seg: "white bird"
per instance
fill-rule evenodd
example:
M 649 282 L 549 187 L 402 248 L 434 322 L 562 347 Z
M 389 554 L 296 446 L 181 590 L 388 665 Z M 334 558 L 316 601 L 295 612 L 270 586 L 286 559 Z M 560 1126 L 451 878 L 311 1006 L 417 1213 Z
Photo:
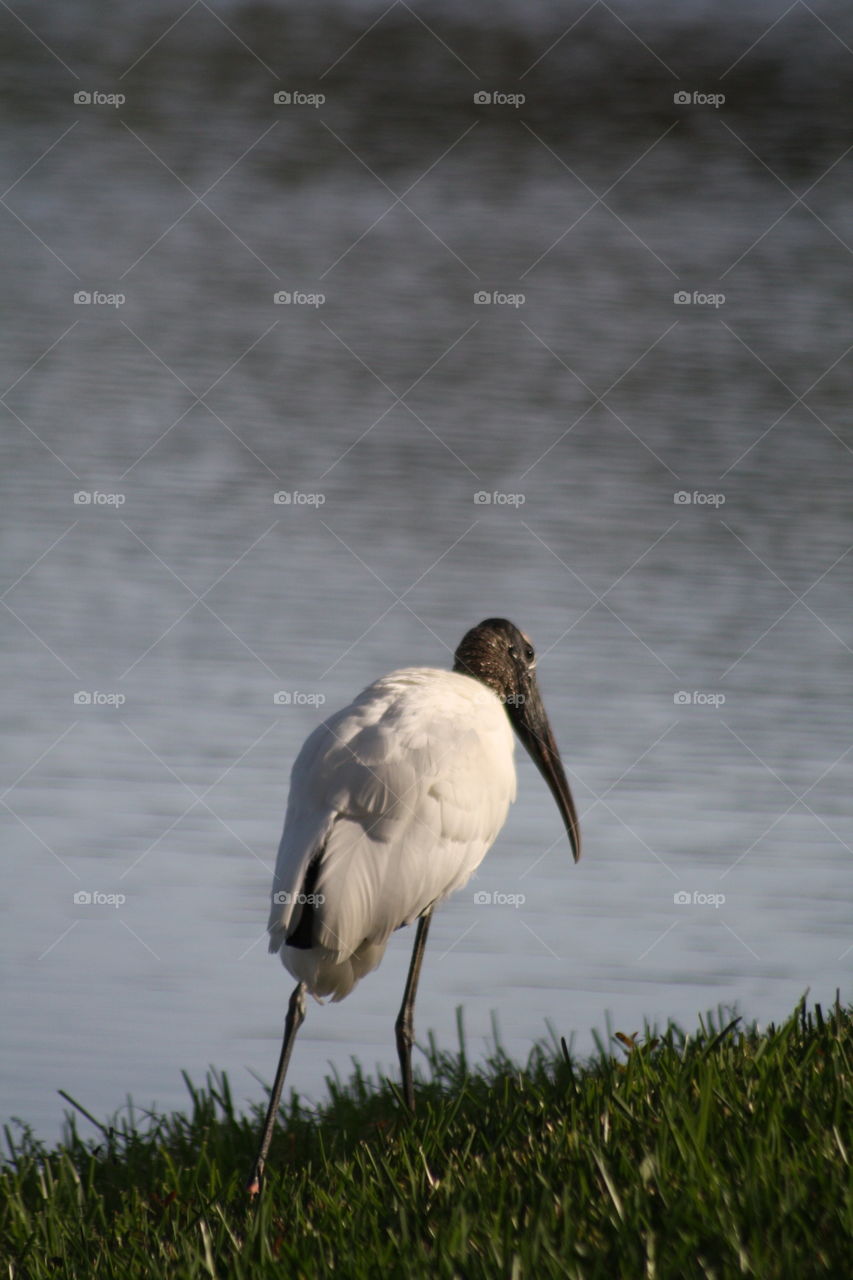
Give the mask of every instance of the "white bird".
M 489 619 L 467 632 L 455 653 L 453 671 L 415 667 L 391 672 L 365 689 L 351 705 L 331 716 L 308 736 L 294 763 L 284 828 L 278 852 L 269 922 L 270 947 L 297 981 L 288 1006 L 281 1052 L 258 1155 L 247 1187 L 251 1195 L 259 1191 L 294 1038 L 305 1017 L 305 994 L 340 1000 L 380 962 L 392 931 L 419 920 L 396 1036 L 405 1100 L 414 1109 L 411 1057 L 414 1000 L 433 907 L 468 881 L 499 833 L 516 793 L 513 728 L 549 785 L 565 823 L 575 860 L 580 856 L 580 835 L 574 806 L 555 740 L 536 685 L 534 650 L 528 638 L 506 619 Z

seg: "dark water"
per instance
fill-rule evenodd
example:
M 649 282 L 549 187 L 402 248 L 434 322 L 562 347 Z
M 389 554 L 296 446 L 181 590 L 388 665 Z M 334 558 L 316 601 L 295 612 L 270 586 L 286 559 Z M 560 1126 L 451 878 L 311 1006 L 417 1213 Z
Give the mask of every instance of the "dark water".
M 556 811 L 529 761 L 519 760 L 520 798 L 478 877 L 435 917 L 418 1008 L 418 1027 L 451 1044 L 455 1006 L 463 1004 L 473 1054 L 485 1050 L 494 1009 L 508 1050 L 522 1057 L 549 1020 L 584 1051 L 607 1012 L 622 1031 L 726 1003 L 763 1022 L 783 1015 L 807 987 L 821 1001 L 850 989 L 850 697 L 853 438 L 850 431 L 853 20 L 835 5 L 790 12 L 758 4 L 745 19 L 730 6 L 514 6 L 460 15 L 442 6 L 231 6 L 96 9 L 42 7 L 22 24 L 6 13 L 2 235 L 6 326 L 2 345 L 5 734 L 2 1110 L 54 1135 L 64 1087 L 101 1116 L 124 1101 L 182 1102 L 181 1069 L 228 1068 L 240 1100 L 262 1096 L 251 1071 L 271 1077 L 289 980 L 265 949 L 266 898 L 294 752 L 317 719 L 394 665 L 444 664 L 464 629 L 486 615 L 509 614 L 538 641 L 542 684 L 582 815 L 586 857 L 574 868 Z M 394 1069 L 392 1026 L 412 936 L 395 936 L 383 967 L 338 1008 L 311 1010 L 292 1064 L 292 1084 L 318 1097 L 328 1063 Z M 273 103 L 273 92 L 325 96 L 325 103 Z M 481 892 L 525 897 L 521 906 L 474 902 Z M 475 104 L 475 92 L 526 97 Z M 74 303 L 81 291 L 124 301 Z M 126 98 L 74 103 L 76 92 Z

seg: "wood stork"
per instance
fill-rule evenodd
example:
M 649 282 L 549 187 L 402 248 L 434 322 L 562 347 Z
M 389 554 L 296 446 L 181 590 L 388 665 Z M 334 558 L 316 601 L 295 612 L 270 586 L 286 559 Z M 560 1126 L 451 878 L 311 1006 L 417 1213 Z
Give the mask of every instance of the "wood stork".
M 367 687 L 351 705 L 331 716 L 308 736 L 293 765 L 287 810 L 276 865 L 269 922 L 269 948 L 297 980 L 287 1011 L 282 1047 L 259 1150 L 247 1188 L 252 1196 L 259 1191 L 294 1039 L 305 1017 L 305 992 L 339 1001 L 380 962 L 392 931 L 419 921 L 396 1031 L 405 1101 L 415 1109 L 411 1057 L 414 1001 L 432 912 L 436 904 L 467 882 L 499 833 L 516 793 L 513 728 L 547 782 L 565 823 L 575 860 L 581 855 L 578 821 L 559 753 L 536 683 L 534 649 L 527 637 L 506 619 L 490 618 L 468 631 L 456 651 L 452 672 L 418 667 L 394 671 Z

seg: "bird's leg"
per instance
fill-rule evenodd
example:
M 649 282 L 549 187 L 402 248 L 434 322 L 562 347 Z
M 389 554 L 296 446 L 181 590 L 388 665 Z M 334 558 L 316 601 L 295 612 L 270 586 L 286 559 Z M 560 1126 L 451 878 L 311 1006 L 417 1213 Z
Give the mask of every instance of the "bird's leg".
M 413 1010 L 432 911 L 430 906 L 419 919 L 417 931 L 402 1003 L 395 1025 L 396 1038 L 401 1070 L 404 1098 L 409 1109 L 413 1112 L 415 1105 L 411 1059 L 411 1050 L 414 1038 Z
M 305 991 L 305 983 L 299 982 L 290 997 L 285 1023 L 281 1053 L 266 1115 L 261 1143 L 255 1163 L 246 1188 L 249 1195 L 254 1196 L 260 1192 L 265 1164 L 277 1117 L 284 1080 L 296 1035 L 305 1017 L 306 1012 Z

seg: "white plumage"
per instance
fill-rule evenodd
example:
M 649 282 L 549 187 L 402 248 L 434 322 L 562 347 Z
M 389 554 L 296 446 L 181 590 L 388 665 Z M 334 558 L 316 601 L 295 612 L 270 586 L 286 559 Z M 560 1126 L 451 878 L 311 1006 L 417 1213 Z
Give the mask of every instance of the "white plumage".
M 286 968 L 315 995 L 343 999 L 359 979 L 380 964 L 390 934 L 466 883 L 494 841 L 516 794 L 513 732 L 498 694 L 471 676 L 426 668 L 411 668 L 390 673 L 365 689 L 350 706 L 330 717 L 308 737 L 293 766 L 287 811 L 277 859 L 269 924 L 271 952 L 278 951 Z M 311 948 L 287 945 L 305 908 L 306 886 L 315 897 Z M 313 860 L 319 859 L 313 881 L 306 881 Z
M 537 687 L 535 652 L 529 638 L 505 618 L 490 618 L 466 632 L 455 653 L 452 672 L 413 667 L 393 672 L 366 688 L 350 706 L 326 719 L 307 739 L 294 764 L 283 833 L 278 852 L 269 923 L 270 948 L 298 980 L 288 1005 L 280 1056 L 256 1160 L 246 1187 L 250 1195 L 259 1193 L 294 1040 L 305 1018 L 305 992 L 340 1000 L 381 961 L 391 932 L 419 920 L 396 1030 L 404 1103 L 414 1112 L 415 1096 L 411 1054 L 414 1038 L 413 1010 L 433 907 L 467 882 L 496 838 L 516 793 L 513 729 L 533 759 L 557 802 L 576 860 L 581 852 L 576 812 L 555 739 Z

